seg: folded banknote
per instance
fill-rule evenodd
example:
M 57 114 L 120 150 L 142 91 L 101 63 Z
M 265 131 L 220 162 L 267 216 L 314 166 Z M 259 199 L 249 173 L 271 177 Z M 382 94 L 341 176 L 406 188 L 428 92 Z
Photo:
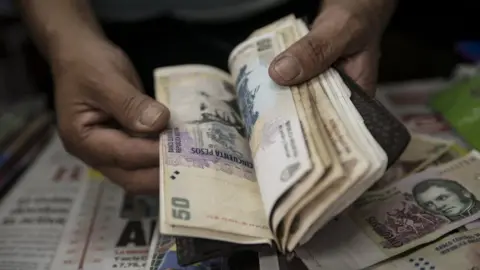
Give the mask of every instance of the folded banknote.
M 480 152 L 474 150 L 466 155 L 448 162 L 398 180 L 381 188 L 367 191 L 353 204 L 345 211 L 326 226 L 310 241 L 296 250 L 297 254 L 302 257 L 311 270 L 328 270 L 333 269 L 352 270 L 363 269 L 399 255 L 405 258 L 405 254 L 423 245 L 434 241 L 480 218 Z M 438 269 L 454 269 L 452 268 L 434 268 Z M 400 269 L 412 269 L 406 267 Z
M 230 74 L 210 66 L 198 65 L 187 65 L 159 68 L 154 71 L 157 100 L 169 106 L 171 114 L 168 130 L 160 134 L 160 200 L 159 229 L 162 234 L 178 237 L 177 241 L 193 246 L 195 241 L 218 241 L 252 246 L 263 245 L 272 246 L 285 253 L 306 242 L 321 228 L 350 205 L 384 175 L 386 169 L 398 159 L 410 141 L 410 132 L 378 102 L 364 93 L 355 83 L 339 70 L 332 68 L 302 85 L 288 87 L 276 85 L 268 75 L 268 68 L 273 58 L 309 32 L 305 23 L 293 16 L 288 16 L 254 32 L 248 39 L 233 50 L 229 59 Z M 194 262 L 186 258 L 184 262 Z

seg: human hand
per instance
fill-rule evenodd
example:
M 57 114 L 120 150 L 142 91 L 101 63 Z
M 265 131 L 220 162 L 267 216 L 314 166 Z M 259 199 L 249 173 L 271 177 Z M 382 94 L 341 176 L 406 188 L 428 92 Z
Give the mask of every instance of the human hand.
M 142 93 L 142 85 L 134 69 L 127 56 L 119 49 L 105 40 L 92 40 L 67 48 L 51 61 L 54 75 L 56 107 L 59 133 L 67 151 L 81 159 L 89 165 L 103 173 L 107 178 L 123 187 L 129 193 L 145 193 L 158 192 L 158 180 L 159 150 L 158 139 L 148 139 L 143 135 L 152 134 L 157 138 L 159 133 L 167 124 L 169 117 L 168 108 Z
M 318 75 L 332 65 L 336 63 L 370 95 L 374 95 L 377 80 L 380 40 L 385 27 L 394 9 L 395 1 L 391 0 L 324 0 L 321 11 L 315 20 L 309 33 L 274 59 L 269 69 L 269 74 L 274 81 L 281 85 L 293 85 L 298 84 Z

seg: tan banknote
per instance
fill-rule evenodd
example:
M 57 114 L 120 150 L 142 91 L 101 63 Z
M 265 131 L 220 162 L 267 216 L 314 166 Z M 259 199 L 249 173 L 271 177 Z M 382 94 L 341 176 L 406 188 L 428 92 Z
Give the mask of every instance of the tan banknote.
M 331 140 L 324 126 L 323 121 L 315 112 L 316 108 L 308 89 L 307 83 L 291 89 L 295 104 L 303 130 L 312 162 L 313 168 L 308 174 L 303 177 L 302 181 L 294 185 L 282 198 L 278 203 L 274 211 L 272 221 L 274 230 L 281 239 L 282 247 L 285 247 L 292 224 L 298 213 L 312 198 L 305 201 L 306 197 L 315 197 L 312 190 L 325 189 L 335 178 L 331 178 L 332 170 L 337 177 L 343 176 L 343 170 L 340 165 Z M 299 36 L 296 30 L 296 20 L 289 20 L 287 19 L 274 24 L 278 26 L 275 31 L 280 49 L 283 50 L 298 40 Z M 277 232 L 277 226 L 281 223 L 280 231 Z M 328 169 L 330 175 L 325 175 L 326 169 Z
M 314 92 L 315 97 L 317 117 L 321 119 L 327 131 L 328 135 L 331 139 L 335 154 L 338 158 L 338 165 L 341 169 L 341 172 L 333 166 L 321 184 L 312 189 L 292 211 L 293 215 L 295 210 L 299 211 L 298 214 L 295 228 L 291 228 L 287 248 L 289 250 L 293 249 L 312 228 L 314 224 L 318 227 L 322 227 L 326 223 L 343 209 L 339 209 L 339 202 L 343 202 L 348 205 L 355 200 L 355 198 L 346 196 L 347 192 L 360 181 L 363 180 L 370 167 L 369 160 L 364 158 L 362 150 L 348 133 L 347 129 L 334 109 L 328 97 L 321 86 L 313 82 L 309 83 L 310 91 Z
M 308 231 L 313 223 L 322 216 L 324 220 L 328 220 L 331 216 L 325 217 L 324 213 L 328 212 L 328 208 L 334 204 L 336 200 L 341 199 L 342 194 L 359 179 L 369 167 L 368 161 L 361 155 L 359 150 L 349 137 L 329 100 L 325 95 L 315 95 L 316 91 L 324 92 L 319 82 L 314 83 L 310 82 L 291 89 L 299 115 L 305 135 L 312 131 L 311 138 L 306 136 L 309 151 L 314 164 L 314 155 L 329 153 L 331 163 L 327 174 L 322 177 L 323 171 L 319 171 L 316 165 L 303 179 L 289 190 L 278 204 L 273 213 L 273 224 L 274 228 L 281 223 L 281 231 L 276 234 L 281 237 L 282 246 L 286 248 L 288 243 L 288 249 L 292 250 L 298 243 L 303 234 Z M 287 18 L 274 23 L 281 50 L 286 48 L 307 33 L 305 24 L 298 20 Z M 268 27 L 257 32 L 263 32 Z M 349 175 L 344 175 L 347 169 Z
M 210 67 L 191 65 L 171 68 L 160 68 L 155 71 L 157 98 L 171 108 L 170 129 L 162 134 L 160 140 L 160 196 L 161 200 L 160 227 L 161 232 L 168 235 L 194 236 L 243 243 L 257 242 L 259 238 L 264 240 L 272 238 L 266 217 L 250 154 L 246 132 L 240 117 L 236 103 L 234 90 L 230 77 L 221 71 Z
M 310 198 L 316 190 L 326 188 L 333 180 L 343 176 L 343 169 L 336 154 L 332 143 L 323 124 L 321 119 L 316 117 L 314 109 L 314 105 L 308 97 L 309 93 L 305 85 L 298 88 L 298 90 L 293 92 L 296 99 L 297 109 L 301 114 L 302 126 L 305 134 L 309 133 L 307 141 L 312 161 L 314 165 L 313 169 L 303 178 L 301 182 L 292 187 L 283 197 L 274 211 L 273 216 L 273 226 L 281 225 L 279 229 L 275 231 L 281 240 L 282 248 L 286 248 L 292 226 L 297 227 L 302 218 L 298 216 L 299 210 L 304 208 L 313 198 Z M 328 173 L 322 168 L 322 160 L 325 163 L 326 158 L 328 158 Z
M 346 211 L 328 224 L 320 231 L 306 244 L 298 249 L 297 253 L 306 260 L 312 258 L 326 269 L 360 269 L 370 266 L 404 252 L 419 245 L 434 241 L 443 235 L 480 217 L 480 152 L 473 151 L 467 155 L 438 167 L 414 174 L 383 189 L 366 193 Z
M 364 192 L 369 188 L 384 174 L 387 163 L 387 158 L 386 154 L 369 132 L 364 123 L 361 117 L 350 99 L 350 91 L 342 81 L 337 72 L 333 69 L 329 69 L 325 73 L 320 75 L 318 80 L 325 93 L 345 127 L 347 133 L 361 151 L 361 159 L 369 164 L 362 177 L 349 181 L 348 185 L 343 186 L 348 187 L 341 192 L 339 191 L 329 190 L 332 194 L 327 193 L 330 197 L 337 196 L 337 198 L 333 204 L 329 205 L 327 211 L 322 214 L 322 218 L 318 218 L 308 229 L 303 235 L 299 244 L 304 244 L 321 228 L 332 218 L 341 212 L 360 196 Z M 319 95 L 320 91 L 315 91 L 315 95 Z M 322 100 L 324 97 L 317 97 L 317 100 Z M 318 110 L 323 113 L 322 108 L 319 106 Z M 317 86 L 313 89 L 320 89 Z M 315 84 L 315 79 L 311 82 Z M 312 204 L 310 207 L 315 208 Z M 361 168 L 360 165 L 357 169 Z
M 304 84 L 297 87 L 291 88 L 295 103 L 307 142 L 312 161 L 314 165 L 312 170 L 300 182 L 296 184 L 283 196 L 274 211 L 272 222 L 275 229 L 281 223 L 280 231 L 276 234 L 281 238 L 282 247 L 286 247 L 291 234 L 295 233 L 293 240 L 289 245 L 289 251 L 297 244 L 304 232 L 308 230 L 313 223 L 342 195 L 342 189 L 346 190 L 352 184 L 352 179 L 358 179 L 363 173 L 368 165 L 359 153 L 352 141 L 345 137 L 346 133 L 340 134 L 342 124 L 338 119 L 332 120 L 327 112 L 327 118 L 322 117 L 325 110 L 331 110 L 330 114 L 336 114 L 331 105 L 327 107 L 322 104 L 325 100 L 321 96 L 319 104 L 313 100 L 317 97 L 312 95 L 313 84 Z M 256 32 L 256 36 L 272 30 L 278 38 L 280 49 L 284 50 L 302 36 L 297 30 L 299 26 L 305 26 L 303 22 L 288 17 Z M 322 166 L 329 169 L 327 175 L 323 175 L 325 170 L 316 164 L 314 159 L 318 158 L 323 154 L 329 154 L 331 162 L 330 167 Z M 352 177 L 344 180 L 344 170 L 342 162 L 349 168 Z M 328 125 L 323 122 L 329 120 Z M 346 153 L 338 153 L 339 150 Z M 317 199 L 320 194 L 324 195 Z M 319 159 L 318 162 L 325 159 Z M 317 83 L 317 87 L 321 86 Z M 305 211 L 301 211 L 308 207 Z
M 365 270 L 417 270 L 421 269 L 426 270 L 480 270 L 480 229 L 465 231 L 456 233 L 443 238 L 425 247 L 394 260 L 381 263 L 373 267 L 370 267 Z
M 468 230 L 470 230 L 480 228 L 480 220 L 476 220 L 474 221 L 469 223 L 465 225 L 465 229 Z
M 444 153 L 430 164 L 427 167 L 427 168 L 436 166 L 444 164 L 468 154 L 469 150 L 455 142 L 456 143 L 452 144 L 448 151 Z
M 230 55 L 229 62 L 230 71 L 235 82 L 240 110 L 242 111 L 257 178 L 260 189 L 265 210 L 265 215 L 270 218 L 279 199 L 304 177 L 312 168 L 312 164 L 292 92 L 290 88 L 277 85 L 269 76 L 268 71 L 269 66 L 274 57 L 280 53 L 282 49 L 279 45 L 276 31 L 250 39 L 237 46 Z
M 316 117 L 313 101 L 308 98 L 309 95 L 307 85 L 302 85 L 295 89 L 292 89 L 297 107 L 311 158 L 313 166 L 312 170 L 297 184 L 292 187 L 281 199 L 274 210 L 272 220 L 274 231 L 282 240 L 282 245 L 284 248 L 290 232 L 290 227 L 299 210 L 294 209 L 302 209 L 307 203 L 303 200 L 317 189 L 328 186 L 332 177 L 330 177 L 333 170 L 335 175 L 343 176 L 343 169 L 339 168 L 339 161 L 334 150 L 332 142 L 329 137 L 321 119 Z M 328 171 L 328 175 L 324 173 Z M 280 229 L 277 228 L 281 225 Z
M 371 190 L 380 189 L 385 187 L 394 182 L 406 177 L 412 173 L 418 172 L 424 169 L 437 160 L 451 149 L 455 143 L 454 141 L 445 140 L 417 133 L 412 133 L 410 142 L 405 150 L 398 160 L 388 169 L 379 181 L 372 186 Z

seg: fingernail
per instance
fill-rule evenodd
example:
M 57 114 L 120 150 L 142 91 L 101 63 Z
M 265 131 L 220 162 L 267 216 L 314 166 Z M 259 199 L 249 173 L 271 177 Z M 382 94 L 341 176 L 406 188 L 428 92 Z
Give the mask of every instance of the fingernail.
M 274 66 L 275 71 L 281 76 L 283 80 L 288 81 L 292 80 L 298 76 L 301 72 L 301 67 L 298 61 L 295 57 L 291 56 L 284 56 L 277 60 Z
M 140 123 L 145 126 L 152 127 L 163 113 L 163 107 L 162 105 L 153 103 L 155 104 L 151 104 L 143 111 L 141 116 L 139 120 Z

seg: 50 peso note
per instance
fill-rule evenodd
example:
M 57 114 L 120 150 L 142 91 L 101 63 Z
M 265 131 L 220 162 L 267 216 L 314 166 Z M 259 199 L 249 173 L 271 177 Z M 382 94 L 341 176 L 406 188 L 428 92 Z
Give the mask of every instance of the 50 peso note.
M 279 198 L 311 170 L 312 166 L 296 107 L 290 88 L 276 85 L 268 76 L 268 65 L 279 51 L 275 33 L 269 33 L 242 43 L 232 52 L 229 62 L 235 87 L 228 75 L 213 68 L 185 66 L 159 69 L 155 72 L 157 97 L 172 108 L 170 125 L 172 129 L 162 134 L 160 144 L 162 213 L 161 231 L 166 234 L 175 230 L 178 235 L 186 235 L 238 242 L 245 242 L 274 239 L 268 221 Z M 187 209 L 177 209 L 185 214 L 172 214 L 181 203 Z M 209 235 L 197 233 L 204 230 Z
M 231 79 L 225 72 L 210 67 L 197 65 L 170 67 L 155 70 L 157 98 L 171 107 L 170 129 L 160 135 L 160 231 L 164 234 L 206 238 L 241 243 L 266 243 L 272 238 L 265 214 L 248 145 L 247 134 L 240 116 Z

